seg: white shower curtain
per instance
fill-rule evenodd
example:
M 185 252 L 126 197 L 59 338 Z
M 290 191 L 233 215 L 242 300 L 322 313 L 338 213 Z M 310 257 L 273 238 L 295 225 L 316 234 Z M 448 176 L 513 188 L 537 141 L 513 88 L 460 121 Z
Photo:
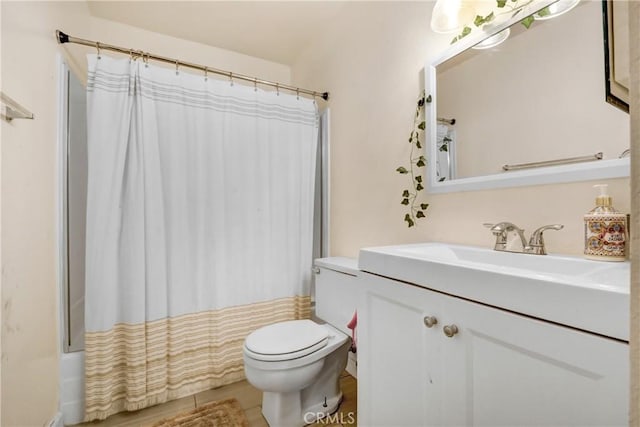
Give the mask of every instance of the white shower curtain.
M 133 410 L 241 379 L 243 375 L 241 346 L 244 338 L 252 329 L 277 321 L 308 317 L 313 223 L 314 177 L 318 125 L 317 110 L 313 100 L 267 91 L 159 67 L 135 61 L 90 55 L 88 86 L 88 174 L 86 282 L 86 419 L 100 419 L 123 410 Z

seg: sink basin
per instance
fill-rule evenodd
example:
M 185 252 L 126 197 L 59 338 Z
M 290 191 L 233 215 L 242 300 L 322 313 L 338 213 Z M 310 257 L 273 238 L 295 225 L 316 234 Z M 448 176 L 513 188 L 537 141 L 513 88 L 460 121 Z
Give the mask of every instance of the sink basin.
M 440 243 L 424 243 L 361 249 L 359 259 L 359 269 L 366 272 L 410 283 L 430 289 L 579 329 L 627 341 L 629 337 L 629 300 L 630 262 L 598 262 L 570 256 L 521 254 L 496 251 L 489 249 Z

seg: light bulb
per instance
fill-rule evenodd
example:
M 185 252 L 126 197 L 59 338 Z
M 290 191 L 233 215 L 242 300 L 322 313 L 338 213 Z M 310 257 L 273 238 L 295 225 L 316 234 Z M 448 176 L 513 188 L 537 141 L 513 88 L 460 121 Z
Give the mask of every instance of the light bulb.
M 507 29 L 503 30 L 496 34 L 487 38 L 481 42 L 477 44 L 472 47 L 474 49 L 488 49 L 497 46 L 503 42 L 509 37 L 510 33 L 510 28 L 505 28 Z
M 539 13 L 534 14 L 534 19 L 539 20 L 545 20 L 554 18 L 568 12 L 576 6 L 577 6 L 580 0 L 558 0 L 558 1 L 550 5 L 546 8 L 548 10 L 548 14 L 540 17 Z
M 431 29 L 437 33 L 452 33 L 461 30 L 465 24 L 473 22 L 475 14 L 475 9 L 469 1 L 461 0 L 437 0 L 433 10 L 431 21 Z

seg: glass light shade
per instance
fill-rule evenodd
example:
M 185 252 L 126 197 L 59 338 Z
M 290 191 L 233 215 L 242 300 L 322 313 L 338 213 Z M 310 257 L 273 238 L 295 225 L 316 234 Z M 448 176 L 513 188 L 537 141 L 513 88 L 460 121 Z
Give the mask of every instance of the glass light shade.
M 470 1 L 460 0 L 437 0 L 433 10 L 431 21 L 431 29 L 437 33 L 452 33 L 461 30 L 465 24 L 472 23 L 475 16 L 475 10 Z
M 474 49 L 488 49 L 496 46 L 505 41 L 509 37 L 510 33 L 510 28 L 506 28 L 506 29 L 486 39 L 472 47 Z
M 534 19 L 539 20 L 545 20 L 554 18 L 568 12 L 576 6 L 577 6 L 580 0 L 558 0 L 558 1 L 548 6 L 548 14 L 541 17 L 538 13 L 534 14 Z

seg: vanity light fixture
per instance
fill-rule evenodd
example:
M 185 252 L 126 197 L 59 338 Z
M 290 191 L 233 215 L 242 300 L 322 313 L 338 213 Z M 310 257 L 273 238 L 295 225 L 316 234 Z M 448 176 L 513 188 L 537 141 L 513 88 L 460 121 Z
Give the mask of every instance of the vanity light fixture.
M 534 14 L 534 20 L 546 20 L 554 18 L 559 16 L 570 11 L 579 4 L 580 0 L 559 0 L 552 4 L 547 7 L 548 13 L 542 16 L 541 17 L 538 13 Z
M 488 49 L 496 46 L 502 43 L 509 37 L 510 33 L 510 28 L 506 28 L 506 29 L 492 36 L 487 38 L 481 42 L 472 47 L 474 49 Z
M 443 34 L 456 32 L 462 29 L 465 23 L 473 22 L 476 11 L 470 0 L 437 0 L 432 13 L 431 24 L 431 28 L 434 32 Z

